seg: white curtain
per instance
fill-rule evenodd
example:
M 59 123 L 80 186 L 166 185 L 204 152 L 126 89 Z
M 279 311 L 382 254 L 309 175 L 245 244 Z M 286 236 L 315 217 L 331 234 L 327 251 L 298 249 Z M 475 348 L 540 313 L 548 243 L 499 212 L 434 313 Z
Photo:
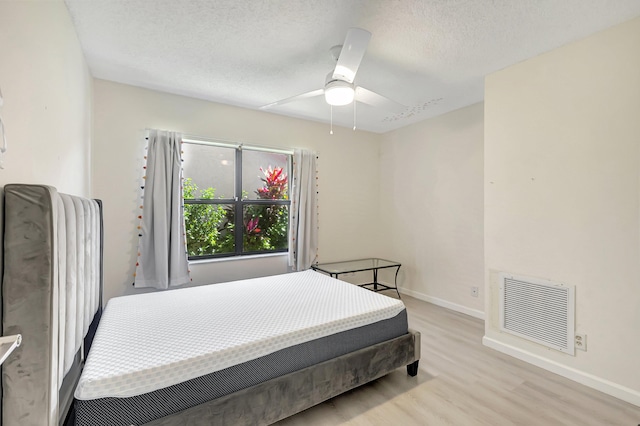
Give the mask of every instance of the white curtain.
M 317 176 L 316 153 L 308 150 L 301 150 L 295 149 L 293 157 L 293 176 L 290 218 L 289 241 L 289 265 L 295 272 L 307 269 L 316 261 L 318 248 L 318 228 L 317 199 L 318 189 Z
M 182 194 L 181 134 L 167 131 L 149 130 L 148 143 L 141 214 L 139 234 L 139 252 L 134 283 L 135 287 L 151 287 L 162 289 L 183 284 L 190 281 L 185 239 Z

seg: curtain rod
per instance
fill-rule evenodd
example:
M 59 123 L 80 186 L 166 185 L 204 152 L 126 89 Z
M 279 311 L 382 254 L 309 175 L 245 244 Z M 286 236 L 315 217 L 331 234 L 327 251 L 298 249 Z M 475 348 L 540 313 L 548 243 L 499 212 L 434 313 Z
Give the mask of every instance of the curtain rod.
M 182 141 L 189 143 L 208 145 L 226 147 L 238 148 L 256 151 L 272 152 L 293 155 L 295 150 L 291 149 L 287 149 L 258 145 L 247 144 L 240 142 L 209 138 L 192 135 L 184 134 L 183 135 Z

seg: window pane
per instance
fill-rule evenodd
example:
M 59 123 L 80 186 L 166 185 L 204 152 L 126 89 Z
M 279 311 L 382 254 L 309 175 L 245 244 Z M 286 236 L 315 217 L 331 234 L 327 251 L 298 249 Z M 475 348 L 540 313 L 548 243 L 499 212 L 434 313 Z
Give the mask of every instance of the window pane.
M 268 251 L 287 249 L 288 245 L 288 229 L 289 209 L 289 205 L 245 205 L 243 215 L 243 252 Z
M 204 256 L 216 254 L 230 253 L 234 253 L 233 205 L 227 204 L 184 204 L 185 227 L 187 240 L 187 250 L 189 256 Z
M 182 145 L 183 157 L 184 183 L 183 187 L 185 199 L 196 198 L 204 199 L 221 198 L 230 199 L 234 197 L 235 161 L 235 149 L 208 145 L 185 143 Z
M 245 150 L 241 153 L 243 154 L 242 163 L 243 199 L 288 199 L 288 155 L 284 154 L 258 151 Z

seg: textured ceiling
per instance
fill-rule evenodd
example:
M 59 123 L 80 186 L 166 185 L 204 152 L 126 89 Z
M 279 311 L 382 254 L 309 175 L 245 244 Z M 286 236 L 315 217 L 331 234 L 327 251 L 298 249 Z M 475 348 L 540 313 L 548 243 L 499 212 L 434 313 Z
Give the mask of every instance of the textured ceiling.
M 407 106 L 406 112 L 395 114 L 363 104 L 357 104 L 357 128 L 382 133 L 483 100 L 484 76 L 490 73 L 640 15 L 640 0 L 354 0 L 66 0 L 89 66 L 94 77 L 253 109 L 278 100 L 323 87 L 326 75 L 336 65 L 329 54 L 330 47 L 341 44 L 349 27 L 365 28 L 373 34 L 354 83 L 388 97 Z M 271 108 L 270 112 L 329 123 L 330 109 L 322 96 Z M 333 107 L 333 123 L 350 128 L 353 124 L 353 106 Z

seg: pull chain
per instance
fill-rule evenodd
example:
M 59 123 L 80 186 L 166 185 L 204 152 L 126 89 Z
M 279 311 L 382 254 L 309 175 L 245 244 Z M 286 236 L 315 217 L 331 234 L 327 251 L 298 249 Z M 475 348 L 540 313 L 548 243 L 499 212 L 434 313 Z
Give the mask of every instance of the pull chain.
M 333 112 L 332 105 L 330 105 L 330 135 L 333 135 Z
M 356 129 L 356 105 L 357 103 L 355 99 L 354 98 L 353 105 L 353 109 L 354 113 L 353 120 L 353 131 L 357 130 Z

